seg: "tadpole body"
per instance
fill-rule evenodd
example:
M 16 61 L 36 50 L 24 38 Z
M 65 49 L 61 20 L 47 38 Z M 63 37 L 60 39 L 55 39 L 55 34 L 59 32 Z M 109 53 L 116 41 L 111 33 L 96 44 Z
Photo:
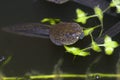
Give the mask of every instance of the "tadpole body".
M 59 45 L 71 45 L 77 42 L 78 40 L 83 38 L 84 37 L 83 30 L 83 29 L 79 24 L 72 22 L 70 23 L 62 22 L 60 23 L 59 23 L 55 25 L 50 28 L 50 32 L 49 33 L 50 39 L 54 44 Z

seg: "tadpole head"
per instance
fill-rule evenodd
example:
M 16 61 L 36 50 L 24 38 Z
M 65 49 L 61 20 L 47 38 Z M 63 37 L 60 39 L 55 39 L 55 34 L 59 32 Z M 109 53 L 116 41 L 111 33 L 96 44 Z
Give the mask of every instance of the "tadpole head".
M 79 24 L 72 22 L 62 22 L 60 23 L 59 23 L 50 28 L 50 35 L 49 36 L 51 41 L 55 44 L 60 46 L 65 45 L 71 45 L 75 43 L 80 39 L 83 39 L 84 36 L 83 29 Z

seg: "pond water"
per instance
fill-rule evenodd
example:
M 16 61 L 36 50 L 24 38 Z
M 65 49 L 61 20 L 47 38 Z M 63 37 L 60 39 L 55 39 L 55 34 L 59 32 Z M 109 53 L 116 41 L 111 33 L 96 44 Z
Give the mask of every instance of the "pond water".
M 7 76 L 22 76 L 27 73 L 29 73 L 33 75 L 40 74 L 51 74 L 54 72 L 55 66 L 59 61 L 60 59 L 64 59 L 60 67 L 61 72 L 64 73 L 80 74 L 93 73 L 98 73 L 115 74 L 119 73 L 118 69 L 120 68 L 116 67 L 120 52 L 120 47 L 116 48 L 113 55 L 109 56 L 105 55 L 104 52 L 98 53 L 91 51 L 91 55 L 87 57 L 76 57 L 74 60 L 74 56 L 65 52 L 65 49 L 61 46 L 57 46 L 52 43 L 49 39 L 42 38 L 28 37 L 5 32 L 4 31 L 0 31 L 0 64 L 4 63 L 4 57 L 5 59 L 9 56 L 13 56 L 12 57 L 11 61 L 4 66 L 2 68 L 2 72 Z M 4 0 L 0 2 L 0 27 L 8 26 L 10 25 L 23 23 L 34 22 L 41 22 L 39 21 L 46 17 L 55 18 L 60 18 L 62 21 L 71 22 L 76 16 L 75 12 L 76 8 L 80 8 L 84 10 L 89 14 L 93 14 L 93 10 L 78 3 L 71 2 L 71 1 L 61 5 L 59 5 L 42 0 Z M 104 24 L 105 28 L 104 26 L 105 31 L 115 24 L 119 21 L 120 21 L 120 17 L 119 16 L 115 17 L 107 14 L 105 14 Z M 90 43 L 90 38 L 88 37 L 78 41 L 78 42 L 74 45 L 82 48 L 86 46 Z M 99 23 L 100 22 L 96 20 L 98 19 L 93 20 L 89 19 L 87 24 L 84 25 L 80 24 L 83 26 L 93 26 Z M 117 41 L 120 43 L 120 39 L 119 34 L 112 38 Z M 117 79 L 115 78 L 101 78 L 98 80 L 115 80 Z M 68 79 L 63 79 L 66 80 L 80 80 L 80 78 L 70 78 Z M 100 59 L 99 57 L 100 55 L 101 57 Z M 95 32 L 94 35 L 96 36 Z M 99 58 L 99 60 L 95 60 L 98 59 Z M 90 79 L 91 78 L 87 79 L 90 80 Z M 120 80 L 120 79 L 118 79 L 116 80 Z

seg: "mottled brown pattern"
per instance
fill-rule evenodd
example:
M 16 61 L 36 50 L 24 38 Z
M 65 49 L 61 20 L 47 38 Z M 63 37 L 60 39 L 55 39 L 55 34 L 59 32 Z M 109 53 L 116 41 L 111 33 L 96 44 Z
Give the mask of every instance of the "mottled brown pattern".
M 79 40 L 81 35 L 82 37 L 83 35 L 83 29 L 79 24 L 75 23 L 71 22 L 73 23 L 69 23 L 65 22 L 64 23 L 62 22 L 60 23 L 55 25 L 51 28 L 50 29 L 50 38 L 53 43 L 57 45 L 69 45 L 73 44 Z

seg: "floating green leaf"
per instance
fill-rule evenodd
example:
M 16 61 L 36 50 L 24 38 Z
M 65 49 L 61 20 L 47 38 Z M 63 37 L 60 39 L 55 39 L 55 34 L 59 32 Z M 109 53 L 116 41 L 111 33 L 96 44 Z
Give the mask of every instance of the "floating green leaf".
M 101 9 L 97 6 L 97 7 L 94 8 L 95 13 L 98 17 L 101 23 L 102 21 L 103 23 L 103 13 Z
M 94 30 L 96 27 L 93 27 L 89 28 L 85 28 L 84 33 L 85 36 L 87 36 L 91 34 Z
M 52 25 L 54 25 L 58 22 L 60 22 L 60 19 L 47 18 L 45 18 L 40 21 L 43 23 L 48 22 Z
M 83 10 L 79 9 L 76 9 L 77 17 L 79 18 L 87 16 L 86 15 L 86 14 Z
M 65 48 L 67 52 L 72 53 L 74 55 L 82 56 L 86 56 L 90 55 L 89 52 L 87 52 L 75 47 L 71 47 L 65 46 L 63 47 Z
M 105 51 L 107 55 L 111 55 L 113 53 L 114 49 L 115 48 L 119 46 L 117 42 L 116 41 L 112 41 L 112 39 L 108 36 L 106 36 L 104 40 L 104 43 Z
M 107 55 L 111 55 L 113 53 L 114 49 L 112 48 L 108 48 L 110 47 L 106 48 L 105 47 L 105 51 Z
M 96 42 L 92 40 L 92 49 L 97 52 L 101 52 L 101 49 Z
M 84 24 L 85 24 L 88 18 L 86 15 L 86 13 L 80 9 L 76 9 L 77 19 L 74 20 L 79 23 L 80 22 Z
M 115 7 L 115 5 L 112 0 L 109 5 L 111 7 Z
M 90 33 L 92 43 L 91 46 L 92 49 L 97 52 L 101 52 L 101 48 L 99 46 L 93 39 L 92 33 L 91 35 Z
M 99 38 L 102 34 L 103 30 L 103 11 L 98 7 L 100 6 L 96 6 L 94 9 L 94 11 L 100 21 L 101 25 L 101 30 L 99 36 Z
M 111 5 L 110 3 L 110 7 L 116 7 L 117 9 L 117 13 L 120 13 L 120 0 L 112 0 Z
M 79 23 L 80 22 L 84 24 L 85 24 L 88 18 L 87 17 L 84 17 L 80 18 L 74 19 L 76 20 L 74 21 Z

